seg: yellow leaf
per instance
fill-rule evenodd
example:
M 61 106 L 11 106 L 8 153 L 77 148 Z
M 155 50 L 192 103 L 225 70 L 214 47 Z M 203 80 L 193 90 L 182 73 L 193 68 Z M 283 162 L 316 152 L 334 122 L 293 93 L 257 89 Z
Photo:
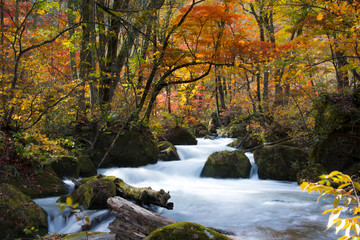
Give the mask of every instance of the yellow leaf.
M 71 206 L 72 204 L 72 198 L 68 196 L 66 199 L 66 202 L 67 206 Z
M 336 208 L 339 204 L 341 199 L 341 195 L 337 195 L 339 196 L 336 196 L 333 202 L 334 208 Z
M 78 207 L 79 203 L 76 203 L 72 205 L 73 210 L 74 209 Z
M 318 20 L 316 21 L 321 21 L 323 18 L 323 14 L 319 13 L 316 19 Z
M 61 204 L 60 207 L 61 212 L 62 212 L 66 209 L 66 205 L 65 204 Z

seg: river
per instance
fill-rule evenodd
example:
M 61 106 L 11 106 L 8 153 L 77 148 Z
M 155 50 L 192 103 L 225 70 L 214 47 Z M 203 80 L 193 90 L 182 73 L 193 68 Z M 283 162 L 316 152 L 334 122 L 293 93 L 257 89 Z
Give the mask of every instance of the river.
M 163 189 L 170 192 L 171 196 L 170 201 L 174 202 L 174 210 L 157 209 L 157 213 L 174 219 L 178 221 L 189 221 L 220 229 L 249 240 L 283 240 L 312 239 L 322 240 L 337 239 L 333 230 L 325 231 L 328 216 L 321 213 L 332 206 L 330 201 L 316 203 L 317 196 L 302 192 L 296 182 L 265 180 L 258 179 L 252 153 L 246 153 L 253 165 L 252 173 L 250 179 L 222 179 L 200 178 L 200 172 L 210 154 L 216 151 L 227 150 L 235 150 L 226 146 L 233 139 L 223 138 L 212 140 L 199 138 L 196 146 L 189 146 L 181 145 L 176 147 L 182 161 L 160 162 L 154 164 L 136 168 L 119 168 L 99 169 L 98 173 L 105 175 L 119 177 L 129 184 L 138 187 L 150 186 L 156 190 Z M 67 214 L 65 218 L 60 214 L 59 209 L 54 203 L 57 198 L 35 199 L 49 214 L 49 232 L 64 233 L 79 231 L 81 224 Z M 109 231 L 106 226 L 114 219 L 107 210 L 87 212 L 93 219 L 93 230 L 102 231 Z M 72 184 L 66 181 L 71 189 Z

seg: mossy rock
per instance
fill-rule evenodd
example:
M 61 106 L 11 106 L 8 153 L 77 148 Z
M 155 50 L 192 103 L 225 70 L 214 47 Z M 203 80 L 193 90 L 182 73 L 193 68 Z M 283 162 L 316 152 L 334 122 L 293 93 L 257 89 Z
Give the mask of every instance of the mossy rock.
M 23 179 L 19 182 L 12 182 L 12 184 L 18 187 L 24 193 L 32 198 L 40 198 L 53 196 L 57 196 L 67 194 L 68 190 L 64 182 L 59 178 L 50 165 L 51 164 L 46 164 L 40 169 L 35 173 L 33 175 L 31 179 Z
M 159 143 L 158 146 L 160 152 L 159 159 L 164 160 L 162 161 L 167 161 L 180 160 L 180 158 L 178 154 L 176 149 L 173 144 L 167 141 L 163 141 Z
M 321 175 L 328 174 L 328 173 L 323 165 L 318 163 L 313 163 L 315 164 L 310 164 L 306 166 L 305 167 L 305 168 L 298 172 L 297 177 L 297 182 L 300 184 L 305 181 L 306 182 L 316 182 L 321 180 L 320 177 Z
M 83 232 L 70 233 L 66 234 L 62 234 L 54 236 L 58 240 L 60 236 L 62 240 L 115 240 L 116 237 L 115 234 L 101 232 L 85 231 L 81 231 Z M 52 239 L 51 236 L 49 236 L 49 239 Z
M 47 233 L 48 226 L 47 221 L 47 213 L 28 196 L 24 194 L 21 190 L 14 186 L 7 184 L 1 183 L 0 188 L 0 235 L 2 239 L 25 238 L 34 238 L 38 235 L 43 235 Z M 33 229 L 28 236 L 24 231 L 24 229 Z
M 264 143 L 256 137 L 251 134 L 250 134 L 242 138 L 238 139 L 228 144 L 228 146 L 246 151 L 247 151 L 253 148 L 261 146 Z
M 205 124 L 199 123 L 193 126 L 192 127 L 192 128 L 194 132 L 195 136 L 199 138 L 204 137 L 209 133 L 208 130 L 207 126 L 203 125 Z
M 80 173 L 80 164 L 77 158 L 72 156 L 62 156 L 51 162 L 52 167 L 56 173 L 60 178 L 69 177 L 78 178 Z
M 196 139 L 187 129 L 180 127 L 176 127 L 167 131 L 159 137 L 160 140 L 167 141 L 173 144 L 174 145 L 195 145 L 197 144 L 197 140 Z
M 246 123 L 242 123 L 240 124 L 234 124 L 230 126 L 228 132 L 228 136 L 231 138 L 240 138 L 244 137 L 247 133 L 246 126 L 247 128 L 247 124 Z
M 307 154 L 301 148 L 297 148 L 288 146 L 280 145 L 266 145 L 259 149 L 255 150 L 254 154 L 254 158 L 256 163 L 258 167 L 258 172 L 259 178 L 264 179 L 282 180 L 297 181 L 297 172 L 304 166 L 307 161 Z
M 97 178 L 95 177 L 87 179 L 83 182 L 85 183 L 81 185 L 69 195 L 74 203 L 78 203 L 86 209 L 103 209 L 107 208 L 106 202 L 108 198 L 116 196 L 116 186 L 114 182 L 115 177 L 109 178 L 111 177 L 107 177 Z
M 156 230 L 143 240 L 229 240 L 231 239 L 215 231 L 205 227 L 199 224 L 188 222 L 181 222 L 172 224 Z
M 143 166 L 148 164 L 152 164 L 157 162 L 159 150 L 155 141 L 147 134 L 135 131 L 130 131 L 126 130 L 121 133 L 114 146 L 110 151 L 107 157 L 100 167 L 134 167 Z M 97 167 L 111 144 L 115 138 L 116 133 L 102 133 L 99 137 L 93 153 L 92 154 L 92 160 Z
M 251 169 L 251 164 L 245 153 L 239 150 L 234 151 L 222 151 L 213 153 L 209 156 L 201 173 L 201 177 L 225 178 L 249 178 L 250 173 Z
M 80 177 L 88 177 L 93 176 L 97 174 L 97 170 L 89 155 L 81 155 L 77 157 L 80 165 L 80 169 L 79 173 Z

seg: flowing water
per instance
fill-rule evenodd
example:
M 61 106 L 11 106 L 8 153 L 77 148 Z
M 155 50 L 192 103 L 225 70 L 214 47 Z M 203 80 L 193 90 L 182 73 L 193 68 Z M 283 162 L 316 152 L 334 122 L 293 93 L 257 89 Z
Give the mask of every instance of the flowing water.
M 212 152 L 224 150 L 235 150 L 225 146 L 233 140 L 226 138 L 212 140 L 198 139 L 198 146 L 176 146 L 182 161 L 160 162 L 154 164 L 136 168 L 119 168 L 99 169 L 98 173 L 105 175 L 119 177 L 129 184 L 138 187 L 150 186 L 156 190 L 164 189 L 166 191 L 170 191 L 171 197 L 170 201 L 174 202 L 174 210 L 169 210 L 160 208 L 156 211 L 160 214 L 172 218 L 178 221 L 190 221 L 220 229 L 248 240 L 267 240 L 278 239 L 282 240 L 309 239 L 337 239 L 333 231 L 324 232 L 327 222 L 327 216 L 322 215 L 323 210 L 332 207 L 329 201 L 316 204 L 316 195 L 310 195 L 301 191 L 296 183 L 291 182 L 264 180 L 259 180 L 257 174 L 252 153 L 246 153 L 253 166 L 250 179 L 216 179 L 199 177 L 207 158 Z M 79 231 L 82 225 L 67 213 L 64 218 L 59 212 L 59 207 L 53 206 L 57 198 L 35 199 L 49 214 L 49 232 L 65 233 Z M 113 220 L 106 209 L 101 211 L 88 211 L 93 219 L 94 230 L 107 231 L 107 224 Z

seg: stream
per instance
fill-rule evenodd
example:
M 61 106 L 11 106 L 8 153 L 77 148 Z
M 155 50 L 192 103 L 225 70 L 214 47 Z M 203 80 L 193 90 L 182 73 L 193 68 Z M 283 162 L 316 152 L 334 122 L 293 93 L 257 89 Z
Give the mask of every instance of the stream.
M 150 186 L 156 190 L 170 191 L 171 197 L 169 201 L 174 202 L 174 210 L 157 208 L 157 213 L 176 220 L 194 222 L 219 229 L 248 240 L 272 240 L 277 239 L 281 240 L 310 239 L 325 240 L 338 239 L 333 230 L 325 231 L 328 215 L 322 215 L 323 211 L 332 207 L 331 201 L 321 201 L 316 205 L 317 194 L 310 195 L 306 192 L 302 192 L 296 182 L 265 180 L 258 179 L 256 167 L 252 153 L 246 153 L 253 166 L 250 179 L 224 179 L 200 178 L 200 173 L 209 155 L 216 151 L 235 149 L 225 146 L 233 140 L 229 138 L 221 138 L 213 140 L 199 138 L 196 146 L 176 145 L 181 161 L 162 162 L 137 168 L 117 168 L 99 169 L 98 173 L 105 175 L 119 177 L 129 184 L 138 187 Z M 69 212 L 60 213 L 60 207 L 54 204 L 57 198 L 33 199 L 48 212 L 49 232 L 54 233 L 66 233 L 80 231 L 82 223 L 77 221 Z M 107 226 L 114 219 L 108 210 L 86 211 L 92 218 L 92 231 L 108 231 Z M 70 192 L 73 187 L 70 181 L 66 180 Z

